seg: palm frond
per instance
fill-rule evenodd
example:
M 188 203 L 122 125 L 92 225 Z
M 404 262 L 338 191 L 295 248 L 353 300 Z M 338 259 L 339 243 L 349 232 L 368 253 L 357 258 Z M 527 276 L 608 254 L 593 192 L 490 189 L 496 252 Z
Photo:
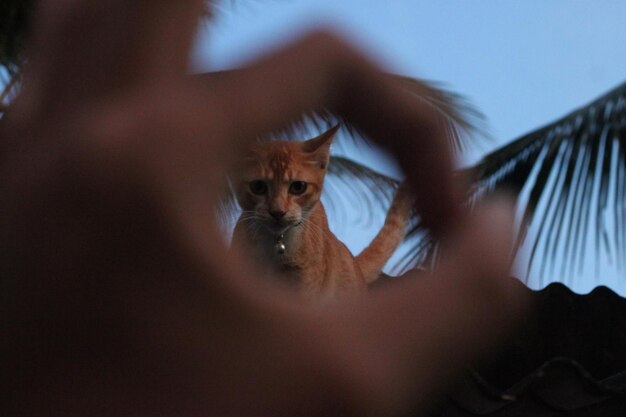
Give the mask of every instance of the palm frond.
M 341 156 L 332 156 L 324 190 L 324 205 L 331 211 L 333 215 L 340 216 L 344 215 L 358 221 L 363 220 L 370 222 L 374 216 L 387 210 L 400 181 L 376 171 L 351 159 Z
M 425 101 L 438 111 L 444 118 L 447 124 L 451 148 L 457 153 L 461 153 L 481 140 L 490 140 L 491 138 L 488 132 L 485 116 L 462 95 L 447 89 L 440 83 L 435 81 L 419 79 L 403 76 L 389 74 L 391 79 L 418 99 Z
M 426 102 L 441 114 L 446 124 L 450 146 L 454 151 L 461 152 L 467 149 L 471 145 L 489 138 L 486 127 L 485 117 L 461 95 L 445 89 L 435 82 L 391 74 L 386 74 L 390 80 L 411 94 L 415 99 Z M 347 140 L 357 144 L 369 143 L 367 137 L 355 127 L 347 123 L 337 115 L 326 109 L 322 108 L 304 115 L 282 130 L 269 133 L 268 137 L 275 139 L 291 139 L 315 136 L 332 125 L 341 124 L 342 128 L 339 135 L 339 147 L 342 147 L 342 141 Z M 210 84 L 233 76 L 238 71 L 235 69 L 195 75 Z
M 2 117 L 9 107 L 11 103 L 17 96 L 19 90 L 20 82 L 20 73 L 16 73 L 11 76 L 8 72 L 1 68 L 0 69 L 0 117 Z
M 0 67 L 2 67 L 12 76 L 18 72 L 23 60 L 22 54 L 30 22 L 30 18 L 33 12 L 34 4 L 34 0 L 4 0 L 0 5 Z
M 532 238 L 529 264 L 540 260 L 540 274 L 554 273 L 559 258 L 560 275 L 580 273 L 586 253 L 598 260 L 604 258 L 622 269 L 626 261 L 626 249 L 624 245 L 624 222 L 626 206 L 623 197 L 623 180 L 626 168 L 626 82 L 585 106 L 550 124 L 515 141 L 510 148 L 506 147 L 487 157 L 476 168 L 479 179 L 474 192 L 478 194 L 484 192 L 484 186 L 490 182 L 497 188 L 511 189 L 524 198 L 520 202 L 524 205 L 520 245 L 528 238 L 531 225 L 536 227 L 536 235 Z
M 517 198 L 521 213 L 518 248 L 523 245 L 530 250 L 526 266 L 527 274 L 533 269 L 538 271 L 542 280 L 557 273 L 562 277 L 578 275 L 591 255 L 596 261 L 596 269 L 603 260 L 611 263 L 622 272 L 626 264 L 626 203 L 624 197 L 626 182 L 626 82 L 585 106 L 548 125 L 529 133 L 484 157 L 477 165 L 464 171 L 462 175 L 471 178 L 473 183 L 467 204 L 472 205 L 481 198 L 496 191 L 506 190 Z M 413 260 L 428 258 L 422 251 L 432 250 L 433 245 L 414 245 Z M 418 226 L 411 234 L 416 235 L 422 232 Z
M 435 82 L 393 74 L 387 74 L 388 78 L 411 94 L 417 100 L 421 100 L 427 103 L 440 113 L 446 124 L 450 148 L 457 153 L 463 152 L 471 145 L 489 138 L 484 115 L 469 103 L 467 99 L 460 95 L 445 89 Z M 297 137 L 304 132 L 308 136 L 313 136 L 328 126 L 340 123 L 343 127 L 343 137 L 357 144 L 370 142 L 360 130 L 349 124 L 336 115 L 326 109 L 321 110 L 307 114 L 282 131 L 274 135 L 281 138 Z

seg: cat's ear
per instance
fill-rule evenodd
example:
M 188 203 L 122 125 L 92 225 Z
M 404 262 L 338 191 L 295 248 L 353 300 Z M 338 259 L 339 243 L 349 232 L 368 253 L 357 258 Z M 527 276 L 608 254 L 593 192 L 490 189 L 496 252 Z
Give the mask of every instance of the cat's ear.
M 340 126 L 336 124 L 335 126 L 318 136 L 312 139 L 303 142 L 302 149 L 306 152 L 311 154 L 313 160 L 319 163 L 323 170 L 327 167 L 330 157 L 330 146 L 334 137 Z

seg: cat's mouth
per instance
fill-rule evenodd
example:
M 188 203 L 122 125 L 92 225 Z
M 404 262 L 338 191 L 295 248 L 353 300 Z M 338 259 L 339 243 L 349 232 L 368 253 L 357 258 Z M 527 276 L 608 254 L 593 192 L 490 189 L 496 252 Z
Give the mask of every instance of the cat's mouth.
M 299 226 L 304 222 L 301 218 L 300 220 L 296 220 L 285 222 L 274 222 L 266 223 L 266 226 L 275 236 L 284 235 L 291 230 Z

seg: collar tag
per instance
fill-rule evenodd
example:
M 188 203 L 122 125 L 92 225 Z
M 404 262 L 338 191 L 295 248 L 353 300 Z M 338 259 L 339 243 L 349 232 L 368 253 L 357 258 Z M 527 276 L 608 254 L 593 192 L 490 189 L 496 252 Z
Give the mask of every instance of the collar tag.
M 283 240 L 285 235 L 281 234 L 277 236 L 276 241 L 274 245 L 274 249 L 277 255 L 282 255 L 286 252 L 286 247 Z

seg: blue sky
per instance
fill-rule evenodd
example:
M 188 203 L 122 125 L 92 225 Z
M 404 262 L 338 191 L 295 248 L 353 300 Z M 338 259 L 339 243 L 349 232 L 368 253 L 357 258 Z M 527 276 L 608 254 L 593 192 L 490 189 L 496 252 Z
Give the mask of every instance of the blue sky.
M 226 0 L 218 9 L 217 18 L 199 37 L 194 60 L 195 69 L 223 69 L 239 65 L 264 52 L 295 39 L 304 32 L 320 26 L 330 26 L 341 32 L 362 50 L 371 55 L 392 72 L 440 81 L 448 88 L 464 95 L 485 114 L 493 142 L 466 156 L 465 162 L 476 161 L 485 152 L 555 119 L 584 104 L 626 80 L 626 2 L 619 0 L 590 1 L 568 0 L 479 0 L 397 1 L 351 0 Z M 356 220 L 332 225 L 337 233 L 355 252 L 366 245 L 378 226 L 372 223 L 371 228 Z M 585 292 L 602 282 L 626 294 L 624 282 L 610 268 L 602 272 L 602 281 L 586 275 L 570 283 L 576 291 Z M 357 157 L 383 172 L 394 173 L 394 167 L 373 153 L 359 152 Z M 536 288 L 540 283 L 531 276 L 529 284 Z

